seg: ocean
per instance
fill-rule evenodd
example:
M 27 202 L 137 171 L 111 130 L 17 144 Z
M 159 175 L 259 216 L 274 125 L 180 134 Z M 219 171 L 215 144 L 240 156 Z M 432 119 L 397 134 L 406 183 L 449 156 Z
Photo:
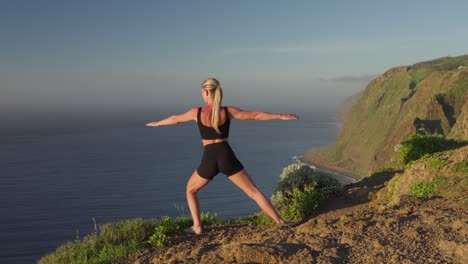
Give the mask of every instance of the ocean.
M 198 165 L 203 149 L 195 122 L 165 127 L 145 127 L 144 123 L 118 126 L 82 126 L 76 125 L 76 129 L 59 130 L 51 129 L 35 133 L 13 133 L 2 136 L 0 152 L 0 216 L 0 263 L 34 263 L 64 242 L 82 238 L 94 229 L 94 223 L 100 224 L 138 217 L 150 218 L 190 216 L 185 197 L 185 184 Z M 334 143 L 340 124 L 332 110 L 295 121 L 245 121 L 233 120 L 231 127 L 230 144 L 256 184 L 270 198 L 283 168 L 292 163 L 307 150 L 318 148 Z M 220 174 L 198 194 L 202 212 L 217 213 L 221 219 L 248 215 L 259 211 L 258 206 L 224 176 Z

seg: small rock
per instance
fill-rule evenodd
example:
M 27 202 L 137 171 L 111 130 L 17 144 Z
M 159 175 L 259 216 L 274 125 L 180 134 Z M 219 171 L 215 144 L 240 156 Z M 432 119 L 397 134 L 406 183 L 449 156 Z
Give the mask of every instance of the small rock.
M 365 222 L 361 221 L 360 221 L 355 225 L 357 225 L 357 229 L 361 231 L 364 231 L 365 230 L 367 225 L 366 224 Z
M 464 222 L 460 220 L 457 220 L 453 222 L 451 226 L 454 230 L 458 230 L 464 227 L 465 225 L 465 223 Z
M 383 247 L 383 246 L 380 242 L 379 240 L 374 240 L 373 243 L 374 248 L 378 250 L 382 249 Z
M 399 259 L 400 259 L 399 255 L 397 254 L 395 254 L 390 257 L 391 261 L 391 263 L 400 263 Z
M 401 208 L 403 209 L 399 209 L 396 213 L 400 215 L 407 215 L 411 214 L 411 210 L 408 208 Z
M 357 243 L 356 242 L 352 237 L 345 235 L 341 237 L 340 242 L 342 244 L 348 244 L 349 246 L 353 246 Z

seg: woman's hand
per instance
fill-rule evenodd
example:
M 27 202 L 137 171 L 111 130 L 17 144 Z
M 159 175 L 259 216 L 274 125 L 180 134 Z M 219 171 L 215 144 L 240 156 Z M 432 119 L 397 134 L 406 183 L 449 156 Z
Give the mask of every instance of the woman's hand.
M 160 126 L 158 124 L 158 122 L 151 122 L 146 124 L 145 125 L 145 126 L 154 127 Z
M 293 114 L 281 114 L 280 117 L 281 120 L 294 120 L 299 119 L 299 117 Z

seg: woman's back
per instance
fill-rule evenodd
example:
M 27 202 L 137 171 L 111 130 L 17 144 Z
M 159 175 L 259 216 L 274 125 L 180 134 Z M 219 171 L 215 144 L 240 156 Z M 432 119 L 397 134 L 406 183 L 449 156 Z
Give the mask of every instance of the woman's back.
M 222 139 L 226 139 L 229 137 L 230 121 L 229 112 L 227 107 L 220 107 L 219 116 L 218 128 L 220 133 L 217 132 L 212 125 L 212 109 L 209 109 L 209 107 L 199 107 L 197 114 L 197 122 L 201 137 L 204 140 Z

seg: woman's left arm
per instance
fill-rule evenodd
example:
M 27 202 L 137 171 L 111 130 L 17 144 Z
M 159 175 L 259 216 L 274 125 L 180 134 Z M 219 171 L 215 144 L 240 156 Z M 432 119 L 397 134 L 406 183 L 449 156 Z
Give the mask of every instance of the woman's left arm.
M 173 115 L 161 120 L 147 123 L 146 126 L 151 126 L 153 127 L 157 126 L 172 125 L 190 121 L 195 120 L 196 120 L 198 108 L 192 108 L 185 113 L 178 115 Z
M 240 109 L 236 107 L 230 106 L 228 108 L 231 115 L 234 118 L 242 120 L 271 120 L 275 119 L 286 120 L 293 120 L 298 119 L 298 116 L 291 114 L 274 113 L 266 112 L 259 112 L 245 111 Z

